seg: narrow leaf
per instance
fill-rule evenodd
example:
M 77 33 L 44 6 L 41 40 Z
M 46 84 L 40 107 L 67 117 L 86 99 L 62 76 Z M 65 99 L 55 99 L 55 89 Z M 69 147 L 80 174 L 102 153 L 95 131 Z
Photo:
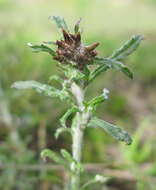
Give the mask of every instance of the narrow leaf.
M 85 102 L 85 105 L 88 107 L 89 106 L 93 108 L 95 107 L 101 103 L 108 99 L 108 97 L 109 91 L 105 88 L 104 87 L 103 92 L 101 95 L 94 98 L 88 102 Z
M 58 164 L 65 165 L 66 165 L 66 162 L 65 161 L 60 155 L 53 151 L 49 149 L 46 149 L 42 151 L 41 154 L 41 158 L 44 159 L 48 158 L 52 160 Z
M 103 129 L 110 135 L 116 139 L 120 141 L 124 141 L 127 145 L 130 145 L 132 142 L 132 140 L 128 133 L 117 126 L 102 120 L 95 117 L 92 119 L 91 119 L 88 126 L 92 127 L 96 127 L 96 126 L 101 128 Z
M 90 180 L 81 187 L 82 190 L 86 188 L 91 185 L 98 183 L 105 183 L 110 179 L 107 177 L 105 177 L 101 175 L 97 174 L 94 178 Z
M 72 133 L 72 132 L 71 128 L 63 127 L 61 127 L 57 129 L 55 133 L 55 138 L 58 139 L 58 137 L 59 137 L 61 133 L 66 132 L 70 133 L 71 135 Z
M 56 24 L 59 29 L 64 29 L 68 31 L 69 31 L 68 28 L 68 27 L 63 17 L 59 16 L 50 16 L 49 18 L 55 21 Z
M 69 163 L 76 162 L 68 151 L 64 149 L 61 149 L 61 153 L 62 155 Z
M 99 66 L 95 69 L 95 70 L 90 73 L 89 79 L 89 83 L 99 75 L 103 72 L 107 71 L 110 67 L 111 69 L 111 66 L 106 64 L 104 64 Z
M 110 58 L 112 59 L 119 60 L 120 60 L 126 57 L 134 52 L 140 44 L 143 39 L 143 36 L 139 35 L 134 35 L 136 36 L 132 36 L 132 38 L 128 41 L 120 48 L 114 52 Z
M 32 49 L 32 51 L 36 53 L 41 52 L 46 52 L 53 56 L 55 56 L 55 51 L 53 50 L 47 46 L 43 44 L 39 45 L 34 45 L 30 43 L 26 44 Z
M 66 127 L 66 121 L 70 115 L 79 111 L 78 107 L 74 106 L 68 110 L 67 111 L 62 117 L 61 116 L 60 122 L 63 127 Z
M 33 81 L 18 81 L 12 84 L 14 85 L 10 86 L 13 88 L 20 89 L 33 89 L 37 92 L 46 96 L 53 97 L 61 97 L 59 98 L 64 99 L 69 98 L 67 94 L 66 94 L 62 91 L 55 88 L 49 85 L 43 84 L 39 82 L 35 81 L 31 80 Z
M 79 31 L 79 26 L 82 19 L 80 18 L 76 23 L 74 29 L 75 33 L 78 33 Z
M 128 67 L 127 67 L 122 63 L 118 61 L 116 61 L 112 63 L 112 68 L 116 68 L 114 69 L 118 70 L 122 72 L 127 76 L 132 79 L 133 79 L 133 74 Z

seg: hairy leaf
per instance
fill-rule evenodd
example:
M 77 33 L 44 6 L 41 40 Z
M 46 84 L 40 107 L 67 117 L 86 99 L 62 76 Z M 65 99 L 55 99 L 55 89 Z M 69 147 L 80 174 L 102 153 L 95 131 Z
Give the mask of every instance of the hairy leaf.
M 46 96 L 53 97 L 58 97 L 62 100 L 68 98 L 69 98 L 68 95 L 68 94 L 49 85 L 43 84 L 39 82 L 31 80 L 32 81 L 18 81 L 12 84 L 14 85 L 10 86 L 13 88 L 22 89 L 33 89 L 37 92 Z
M 41 158 L 44 159 L 48 158 L 52 160 L 58 164 L 60 164 L 66 166 L 66 163 L 64 159 L 57 153 L 49 149 L 44 149 L 41 153 Z
M 53 50 L 47 46 L 43 44 L 39 45 L 34 45 L 30 43 L 26 44 L 32 49 L 32 51 L 36 53 L 41 52 L 46 52 L 53 56 L 55 56 L 55 51 Z
M 97 174 L 94 178 L 90 180 L 81 187 L 81 190 L 82 190 L 86 188 L 91 185 L 95 184 L 96 183 L 105 183 L 110 179 L 107 177 L 105 177 L 101 175 Z
M 66 127 L 66 121 L 70 115 L 79 111 L 78 107 L 74 106 L 72 108 L 68 109 L 66 113 L 61 117 L 60 122 L 63 127 Z
M 90 73 L 89 79 L 88 83 L 89 83 L 99 75 L 103 72 L 107 71 L 110 67 L 111 69 L 111 66 L 107 64 L 103 64 L 103 65 L 98 66 L 95 70 Z
M 55 138 L 58 139 L 59 135 L 64 132 L 68 132 L 68 133 L 72 134 L 72 132 L 71 128 L 63 127 L 61 127 L 57 129 L 55 133 Z
M 65 149 L 61 149 L 61 153 L 62 155 L 69 163 L 76 162 L 73 158 L 71 154 L 66 150 Z
M 88 126 L 95 127 L 99 127 L 103 129 L 109 134 L 116 139 L 120 141 L 122 141 L 126 142 L 127 145 L 130 145 L 132 142 L 132 140 L 128 133 L 122 129 L 117 126 L 102 120 L 95 117 L 91 119 Z
M 75 33 L 78 33 L 79 31 L 79 26 L 82 19 L 80 18 L 76 23 L 74 29 Z
M 51 16 L 48 18 L 54 20 L 56 24 L 59 29 L 63 29 L 62 28 L 68 31 L 68 27 L 66 23 L 64 18 L 60 16 Z
M 132 38 L 128 41 L 120 48 L 114 52 L 110 58 L 112 59 L 119 60 L 120 60 L 126 57 L 134 52 L 140 44 L 143 39 L 143 36 L 139 35 L 134 35 L 136 36 L 132 36 Z
M 133 79 L 133 74 L 128 67 L 127 67 L 122 63 L 118 61 L 116 61 L 112 63 L 112 68 L 116 68 L 114 69 L 118 70 L 122 72 L 127 76 L 132 79 Z
M 89 106 L 93 108 L 94 108 L 101 103 L 108 99 L 108 95 L 109 91 L 105 88 L 104 87 L 103 92 L 100 96 L 98 96 L 87 102 L 85 102 L 85 104 L 88 108 Z
M 50 81 L 54 80 L 62 84 L 64 81 L 62 78 L 56 75 L 53 75 L 49 77 L 49 81 L 47 82 L 52 82 Z

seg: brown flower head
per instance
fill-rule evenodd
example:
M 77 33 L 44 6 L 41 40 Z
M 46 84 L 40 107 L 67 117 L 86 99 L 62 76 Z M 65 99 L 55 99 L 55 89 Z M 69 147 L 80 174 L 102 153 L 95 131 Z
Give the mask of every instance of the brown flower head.
M 93 43 L 93 44 L 89 46 L 85 46 L 82 42 L 81 44 L 81 36 L 80 32 L 78 32 L 75 34 L 71 34 L 66 31 L 63 29 L 62 29 L 64 40 L 57 40 L 56 43 L 58 47 L 56 51 L 56 53 L 57 55 L 53 58 L 63 64 L 65 64 L 70 63 L 74 65 L 81 71 L 83 71 L 85 65 L 89 64 L 97 54 L 97 51 L 94 49 L 100 44 L 98 43 Z

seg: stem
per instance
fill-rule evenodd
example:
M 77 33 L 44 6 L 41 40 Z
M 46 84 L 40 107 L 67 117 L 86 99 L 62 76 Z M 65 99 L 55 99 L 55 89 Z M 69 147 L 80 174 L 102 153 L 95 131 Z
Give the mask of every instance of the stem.
M 80 88 L 77 84 L 73 83 L 71 87 L 71 90 L 76 99 L 78 106 L 81 111 L 77 113 L 74 120 L 73 119 L 72 128 L 73 132 L 72 139 L 73 142 L 72 147 L 72 151 L 73 157 L 76 161 L 80 163 L 81 161 L 82 152 L 83 142 L 83 135 L 85 127 L 88 121 L 89 115 L 85 110 L 83 104 L 84 97 L 84 93 L 83 89 Z M 76 171 L 76 168 L 73 168 L 74 173 L 73 171 L 71 178 L 71 190 L 79 190 L 80 188 L 80 171 Z M 71 166 L 72 168 L 72 165 Z

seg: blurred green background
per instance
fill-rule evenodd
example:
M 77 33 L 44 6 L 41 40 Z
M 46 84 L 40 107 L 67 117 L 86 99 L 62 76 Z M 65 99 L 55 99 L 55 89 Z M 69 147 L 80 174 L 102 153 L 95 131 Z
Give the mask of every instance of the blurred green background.
M 81 25 L 83 29 L 83 41 L 87 44 L 97 41 L 101 43 L 98 49 L 99 54 L 105 56 L 109 56 L 115 48 L 119 47 L 134 34 L 140 34 L 144 35 L 145 39 L 137 51 L 125 61 L 134 73 L 134 79 L 130 80 L 121 73 L 113 71 L 100 76 L 88 89 L 87 93 L 90 98 L 101 92 L 104 87 L 110 89 L 110 98 L 106 103 L 99 107 L 97 115 L 106 120 L 122 126 L 132 134 L 134 142 L 130 147 L 119 143 L 114 140 L 99 129 L 93 129 L 87 130 L 85 140 L 83 161 L 86 163 L 104 163 L 107 169 L 99 172 L 106 175 L 109 168 L 109 175 L 113 177 L 114 181 L 106 186 L 101 186 L 97 189 L 108 190 L 155 190 L 156 188 L 156 120 L 155 116 L 156 112 L 156 105 L 155 101 L 156 89 L 156 65 L 155 61 L 156 55 L 156 0 L 0 0 L 0 190 L 58 190 L 63 187 L 62 178 L 66 184 L 67 175 L 61 172 L 53 170 L 45 171 L 43 163 L 40 159 L 40 152 L 43 148 L 48 147 L 59 151 L 60 148 L 66 148 L 70 151 L 71 140 L 68 135 L 63 135 L 56 141 L 54 137 L 54 131 L 60 125 L 58 120 L 66 110 L 67 106 L 65 102 L 61 102 L 56 99 L 51 99 L 43 97 L 31 91 L 19 91 L 9 88 L 14 81 L 21 80 L 36 80 L 42 82 L 47 82 L 49 77 L 54 74 L 58 73 L 55 63 L 47 54 L 33 54 L 26 44 L 29 42 L 38 43 L 45 41 L 58 39 L 59 35 L 54 24 L 47 18 L 51 15 L 60 15 L 65 17 L 70 26 L 81 17 L 83 18 Z M 93 190 L 98 187 L 92 187 Z

